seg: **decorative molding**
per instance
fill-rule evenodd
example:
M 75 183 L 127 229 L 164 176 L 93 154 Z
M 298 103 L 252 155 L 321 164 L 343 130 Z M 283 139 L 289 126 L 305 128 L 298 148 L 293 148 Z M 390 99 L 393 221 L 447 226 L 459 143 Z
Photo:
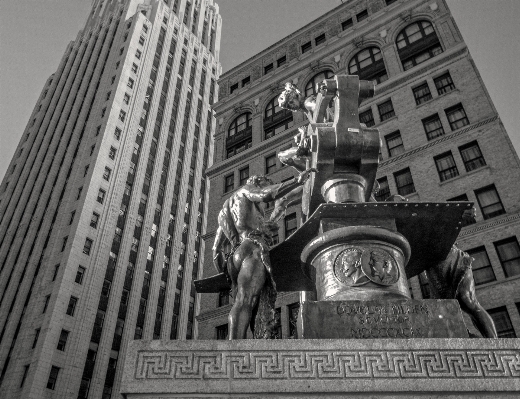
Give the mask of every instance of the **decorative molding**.
M 193 349 L 189 351 L 175 350 L 138 350 L 135 366 L 134 380 L 190 380 L 194 381 L 209 380 L 257 380 L 285 381 L 296 380 L 301 381 L 312 380 L 329 381 L 349 379 L 428 379 L 443 380 L 456 378 L 461 379 L 502 379 L 520 377 L 520 351 L 515 349 L 497 350 L 440 349 L 428 350 L 330 350 L 325 349 L 303 350 L 229 350 L 223 351 Z
M 442 136 L 441 138 L 434 141 L 432 141 L 427 144 L 404 153 L 398 156 L 389 159 L 380 163 L 378 168 L 382 168 L 391 164 L 399 161 L 424 150 L 448 140 L 451 140 L 470 131 L 492 122 L 498 119 L 498 114 L 492 117 L 472 125 L 464 129 L 462 129 L 454 133 Z
M 512 215 L 477 226 L 471 229 L 462 230 L 460 234 L 459 233 L 459 238 L 462 237 L 466 236 L 479 232 L 483 230 L 492 228 L 499 225 L 514 221 L 520 219 L 520 213 L 519 213 Z

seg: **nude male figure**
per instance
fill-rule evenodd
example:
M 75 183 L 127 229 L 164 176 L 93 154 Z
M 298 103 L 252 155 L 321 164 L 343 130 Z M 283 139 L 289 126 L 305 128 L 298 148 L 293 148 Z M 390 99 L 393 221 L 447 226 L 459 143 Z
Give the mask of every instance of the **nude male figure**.
M 264 208 L 262 204 L 279 199 L 305 183 L 314 169 L 308 169 L 301 172 L 297 178 L 281 184 L 274 184 L 267 178 L 263 176 L 253 176 L 248 179 L 247 183 L 226 200 L 218 218 L 219 224 L 213 248 L 214 265 L 219 272 L 224 272 L 230 280 L 235 301 L 228 317 L 229 325 L 229 339 L 246 339 L 247 328 L 250 324 L 256 338 L 268 338 L 270 334 L 270 320 L 274 315 L 274 303 L 276 299 L 276 288 L 272 277 L 269 256 L 269 247 L 273 230 L 277 229 L 276 223 L 264 220 Z M 223 247 L 226 240 L 230 242 L 233 248 L 226 259 L 223 252 Z M 253 314 L 256 309 L 258 313 L 258 318 Z M 258 302 L 262 296 L 262 303 Z

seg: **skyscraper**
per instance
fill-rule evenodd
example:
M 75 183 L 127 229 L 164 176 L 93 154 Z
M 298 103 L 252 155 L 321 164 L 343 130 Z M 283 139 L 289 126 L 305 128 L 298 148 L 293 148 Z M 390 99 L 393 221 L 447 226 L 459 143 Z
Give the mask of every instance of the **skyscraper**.
M 221 20 L 217 5 L 211 0 L 94 0 L 85 27 L 67 48 L 57 70 L 46 82 L 0 188 L 0 396 L 12 398 L 119 398 L 119 384 L 127 341 L 134 339 L 192 339 L 195 335 L 194 315 L 196 306 L 192 278 L 197 276 L 202 255 L 201 238 L 208 195 L 203 175 L 212 149 L 210 135 L 214 118 L 210 106 L 217 99 L 216 82 L 220 70 L 219 55 Z
M 377 178 L 379 183 L 378 202 L 393 194 L 403 195 L 411 201 L 473 201 L 477 210 L 476 223 L 462 228 L 457 244 L 474 258 L 473 269 L 478 298 L 494 319 L 500 337 L 520 337 L 520 201 L 520 162 L 445 0 L 349 0 L 223 74 L 219 81 L 219 102 L 215 105 L 216 119 L 214 163 L 207 173 L 210 183 L 210 201 L 207 218 L 204 277 L 216 274 L 211 261 L 211 247 L 217 227 L 217 216 L 224 201 L 252 175 L 267 175 L 275 182 L 281 182 L 295 175 L 293 168 L 283 166 L 277 158 L 277 152 L 291 147 L 297 128 L 309 123 L 302 114 L 288 112 L 278 107 L 277 98 L 285 82 L 292 82 L 306 97 L 316 93 L 316 84 L 335 74 L 358 74 L 361 79 L 377 81 L 376 96 L 360 104 L 359 115 L 361 123 L 379 128 L 382 146 Z M 198 339 L 225 339 L 227 334 L 227 316 L 232 304 L 228 292 L 201 295 Z M 299 299 L 298 293 L 280 293 L 276 302 L 278 338 L 294 338 Z M 289 208 L 276 237 L 280 242 L 294 232 L 300 223 L 301 209 L 296 206 Z M 414 298 L 429 297 L 427 277 L 422 274 L 409 280 Z M 271 202 L 265 211 L 268 217 L 273 208 Z

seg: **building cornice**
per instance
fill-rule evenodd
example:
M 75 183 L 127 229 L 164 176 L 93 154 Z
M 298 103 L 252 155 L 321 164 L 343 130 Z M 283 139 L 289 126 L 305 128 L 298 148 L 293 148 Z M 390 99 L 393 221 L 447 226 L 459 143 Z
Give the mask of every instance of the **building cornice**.
M 506 224 L 512 223 L 520 219 L 520 213 L 514 213 L 516 214 L 504 215 L 503 216 L 484 223 L 480 223 L 476 226 L 466 229 L 462 230 L 460 234 L 459 233 L 459 238 L 465 237 L 472 236 L 484 230 L 490 229 Z

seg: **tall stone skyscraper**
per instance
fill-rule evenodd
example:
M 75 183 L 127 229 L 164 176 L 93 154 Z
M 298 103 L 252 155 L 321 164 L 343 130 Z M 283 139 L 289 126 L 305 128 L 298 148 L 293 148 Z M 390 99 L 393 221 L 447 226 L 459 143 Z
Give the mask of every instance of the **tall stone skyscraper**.
M 191 280 L 198 275 L 203 252 L 201 236 L 208 194 L 203 175 L 211 152 L 210 135 L 214 118 L 210 106 L 217 98 L 216 81 L 220 70 L 219 57 L 221 18 L 214 0 L 94 0 L 85 27 L 67 48 L 57 70 L 46 82 L 0 188 L 0 396 L 7 398 L 117 398 L 127 342 L 134 339 L 192 339 L 195 335 L 194 316 L 197 305 Z
M 479 300 L 494 319 L 500 337 L 520 337 L 520 162 L 445 0 L 349 0 L 223 74 L 219 81 L 219 102 L 214 106 L 216 119 L 214 162 L 207 172 L 212 200 L 208 206 L 204 277 L 216 274 L 211 257 L 211 247 L 217 228 L 217 217 L 224 201 L 252 175 L 265 174 L 278 183 L 294 176 L 294 169 L 282 166 L 276 153 L 291 147 L 297 128 L 308 123 L 304 114 L 289 112 L 279 108 L 277 98 L 285 82 L 292 82 L 306 97 L 316 93 L 316 84 L 335 74 L 357 74 L 362 79 L 377 81 L 376 96 L 361 103 L 359 113 L 361 122 L 379 129 L 382 142 L 381 157 L 377 177 L 380 187 L 376 200 L 383 201 L 392 194 L 404 195 L 412 202 L 473 201 L 477 212 L 476 223 L 462 228 L 457 243 L 474 258 L 473 271 Z M 224 339 L 227 334 L 227 318 L 232 302 L 227 293 L 202 295 L 197 339 Z M 279 293 L 276 306 L 278 315 L 278 337 L 283 338 L 294 337 L 300 295 L 293 293 Z M 296 230 L 301 221 L 301 206 L 292 206 L 280 224 L 277 240 L 282 241 Z M 412 294 L 416 298 L 429 297 L 429 285 L 425 274 L 409 279 Z M 267 216 L 273 210 L 272 203 L 266 209 Z

